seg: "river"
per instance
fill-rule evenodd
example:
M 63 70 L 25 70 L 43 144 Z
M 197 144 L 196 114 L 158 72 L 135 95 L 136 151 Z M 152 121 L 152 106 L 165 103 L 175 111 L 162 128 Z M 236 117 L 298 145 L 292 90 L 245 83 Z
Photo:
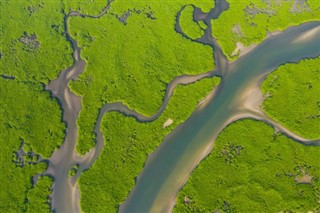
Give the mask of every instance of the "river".
M 121 206 L 119 212 L 168 212 L 172 210 L 176 196 L 179 190 L 184 184 L 195 167 L 203 158 L 209 154 L 213 147 L 213 142 L 222 130 L 229 124 L 237 119 L 246 117 L 259 119 L 259 110 L 255 103 L 261 103 L 260 97 L 256 89 L 264 78 L 272 71 L 282 64 L 296 62 L 304 58 L 312 58 L 320 55 L 320 23 L 317 22 L 303 24 L 297 27 L 293 27 L 276 36 L 272 36 L 254 49 L 249 53 L 228 66 L 217 91 L 205 106 L 201 106 L 181 125 L 176 128 L 172 133 L 167 136 L 163 142 L 151 156 L 148 160 L 142 172 L 138 178 L 136 185 L 126 201 Z M 283 128 L 284 132 L 294 139 L 296 137 Z M 319 145 L 320 141 L 309 141 L 314 145 Z M 261 120 L 266 119 L 262 113 Z M 307 143 L 307 140 L 299 142 Z
M 204 36 L 194 41 L 210 45 L 215 49 L 214 56 L 217 66 L 216 70 L 195 76 L 178 76 L 168 84 L 163 104 L 155 115 L 148 117 L 143 116 L 121 103 L 109 103 L 102 107 L 95 127 L 96 141 L 96 146 L 85 155 L 81 157 L 75 150 L 78 134 L 78 129 L 76 123 L 81 107 L 81 98 L 73 93 L 68 86 L 71 79 L 75 80 L 83 71 L 86 65 L 85 61 L 81 59 L 77 41 L 70 36 L 68 25 L 68 17 L 77 16 L 92 18 L 98 18 L 107 13 L 112 0 L 108 4 L 100 14 L 96 16 L 85 15 L 75 11 L 70 12 L 65 18 L 65 26 L 66 36 L 73 48 L 74 52 L 73 56 L 74 62 L 73 66 L 61 72 L 58 78 L 50 82 L 46 89 L 51 92 L 52 96 L 57 99 L 63 111 L 63 120 L 67 125 L 65 141 L 53 154 L 48 160 L 48 169 L 40 175 L 47 175 L 54 179 L 51 197 L 51 209 L 56 212 L 81 212 L 78 185 L 78 179 L 83 171 L 89 169 L 100 154 L 104 145 L 104 139 L 100 127 L 102 118 L 108 111 L 116 111 L 135 118 L 141 122 L 150 122 L 158 118 L 165 108 L 171 96 L 173 89 L 179 84 L 188 84 L 201 79 L 218 75 L 222 77 L 221 83 L 209 99 L 203 102 L 184 123 L 180 125 L 164 139 L 163 143 L 150 155 L 142 172 L 137 179 L 137 183 L 127 199 L 119 208 L 120 212 L 170 212 L 174 205 L 175 197 L 195 167 L 211 151 L 215 139 L 222 130 L 230 123 L 240 118 L 249 117 L 265 121 L 296 141 L 310 145 L 319 145 L 320 141 L 311 141 L 301 138 L 265 116 L 259 108 L 262 97 L 259 88 L 260 84 L 267 74 L 282 64 L 299 61 L 304 58 L 312 58 L 320 55 L 320 22 L 314 22 L 303 24 L 289 29 L 278 35 L 270 37 L 247 54 L 239 58 L 236 62 L 228 63 L 211 34 L 210 18 L 218 17 L 220 12 L 228 8 L 225 1 L 221 0 L 221 5 L 206 14 L 196 11 L 209 26 Z M 73 168 L 77 168 L 76 174 L 72 176 L 68 175 Z

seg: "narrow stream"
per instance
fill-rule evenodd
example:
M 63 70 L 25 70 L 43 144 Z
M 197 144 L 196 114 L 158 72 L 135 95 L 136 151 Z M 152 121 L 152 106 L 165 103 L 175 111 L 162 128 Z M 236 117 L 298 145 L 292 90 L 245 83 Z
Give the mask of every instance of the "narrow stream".
M 73 16 L 78 16 L 90 18 L 98 18 L 107 13 L 112 1 L 110 1 L 100 14 L 96 16 L 87 15 L 74 11 L 70 12 L 65 18 L 65 26 L 66 36 L 73 48 L 74 52 L 73 56 L 74 62 L 73 66 L 61 72 L 58 78 L 50 82 L 46 89 L 50 91 L 53 97 L 57 98 L 63 111 L 63 120 L 67 126 L 65 139 L 60 149 L 55 151 L 48 161 L 48 169 L 42 175 L 48 175 L 54 179 L 51 197 L 51 207 L 54 212 L 81 212 L 77 181 L 83 171 L 91 167 L 95 160 L 99 157 L 104 145 L 103 135 L 100 128 L 102 118 L 108 111 L 116 111 L 135 118 L 141 122 L 151 122 L 158 118 L 166 107 L 174 89 L 179 84 L 189 84 L 204 78 L 212 77 L 216 75 L 222 76 L 222 81 L 211 99 L 202 103 L 186 122 L 177 127 L 172 133 L 167 136 L 155 152 L 151 154 L 143 170 L 138 179 L 135 187 L 127 199 L 120 207 L 119 212 L 168 212 L 172 210 L 175 198 L 179 190 L 183 185 L 194 168 L 211 150 L 215 139 L 225 126 L 237 119 L 247 117 L 263 120 L 299 142 L 311 145 L 319 145 L 320 141 L 310 141 L 300 138 L 265 116 L 258 106 L 261 101 L 261 96 L 259 88 L 260 83 L 267 74 L 282 64 L 290 62 L 296 62 L 304 58 L 320 56 L 320 29 L 319 22 L 306 23 L 297 27 L 293 27 L 279 35 L 269 38 L 249 53 L 230 64 L 223 55 L 216 41 L 212 37 L 210 19 L 218 17 L 220 13 L 228 8 L 226 1 L 222 0 L 216 2 L 216 7 L 206 14 L 196 8 L 196 18 L 202 19 L 209 25 L 203 37 L 194 41 L 210 45 L 214 48 L 214 56 L 216 63 L 216 70 L 194 76 L 183 75 L 177 77 L 168 85 L 162 106 L 155 115 L 148 117 L 141 115 L 135 111 L 130 109 L 122 103 L 109 103 L 102 107 L 95 126 L 96 144 L 86 155 L 80 156 L 75 150 L 78 134 L 76 123 L 81 107 L 81 97 L 75 95 L 68 87 L 70 80 L 75 80 L 84 70 L 86 63 L 81 59 L 77 41 L 70 36 L 68 24 L 68 19 Z M 70 170 L 77 167 L 76 175 L 70 176 Z

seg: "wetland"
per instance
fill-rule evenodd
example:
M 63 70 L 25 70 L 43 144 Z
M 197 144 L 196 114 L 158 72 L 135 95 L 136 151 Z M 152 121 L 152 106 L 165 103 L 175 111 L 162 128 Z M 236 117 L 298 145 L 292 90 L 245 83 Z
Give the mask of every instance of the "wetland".
M 319 105 L 313 103 L 320 100 L 319 94 L 311 91 L 319 91 L 320 22 L 310 19 L 281 27 L 280 31 L 253 41 L 260 41 L 245 52 L 232 54 L 216 32 L 216 21 L 224 18 L 232 8 L 233 1 L 216 0 L 199 3 L 191 1 L 172 4 L 172 11 L 154 2 L 150 8 L 141 2 L 141 9 L 135 9 L 137 2 L 128 8 L 120 1 L 109 1 L 106 5 L 92 4 L 84 11 L 79 7 L 64 5 L 69 12 L 59 16 L 60 23 L 51 26 L 61 42 L 56 48 L 67 50 L 60 58 L 62 70 L 58 75 L 57 66 L 47 67 L 50 72 L 38 74 L 18 72 L 21 67 L 11 70 L 5 67 L 18 62 L 4 62 L 8 56 L 24 52 L 19 60 L 16 55 L 12 60 L 24 61 L 23 57 L 29 54 L 41 61 L 43 51 L 50 48 L 43 39 L 44 35 L 31 29 L 16 33 L 11 52 L 1 46 L 1 87 L 1 105 L 5 106 L 1 112 L 1 118 L 9 118 L 0 125 L 6 135 L 19 133 L 20 137 L 10 138 L 11 146 L 6 149 L 7 155 L 1 155 L 1 162 L 7 162 L 10 153 L 16 153 L 7 175 L 15 175 L 14 171 L 27 171 L 23 180 L 27 184 L 22 187 L 28 199 L 18 204 L 28 211 L 34 211 L 50 204 L 50 210 L 56 212 L 77 212 L 84 211 L 107 212 L 133 212 L 210 211 L 219 210 L 227 212 L 238 203 L 230 198 L 218 198 L 214 206 L 208 206 L 201 197 L 193 193 L 206 184 L 192 185 L 204 173 L 216 165 L 219 169 L 223 163 L 215 161 L 215 155 L 230 164 L 247 150 L 249 143 L 223 145 L 223 139 L 228 131 L 233 129 L 258 126 L 253 135 L 264 129 L 269 134 L 264 137 L 272 137 L 273 130 L 288 147 L 310 147 L 315 156 L 319 151 Z M 305 111 L 309 116 L 297 112 L 292 114 L 292 118 L 301 117 L 301 126 L 293 119 L 280 119 L 285 116 L 290 117 L 283 106 L 279 112 L 276 104 L 286 104 L 280 101 L 285 92 L 281 94 L 281 85 L 286 85 L 286 80 L 278 80 L 278 72 L 290 73 L 284 78 L 289 79 L 297 65 L 306 73 L 305 81 L 306 89 L 296 95 L 307 96 L 302 102 L 312 103 L 313 108 Z M 298 184 L 315 186 L 314 193 L 317 197 L 317 174 L 314 169 L 320 165 L 314 162 L 312 167 L 303 165 L 290 165 L 297 173 L 291 172 L 292 180 Z M 154 40 L 146 42 L 137 38 L 110 35 L 113 28 L 126 33 L 128 28 L 135 34 L 146 27 L 149 38 Z M 51 120 L 43 119 L 31 129 L 19 127 L 19 119 L 27 124 L 22 118 L 38 118 L 37 108 Z M 32 114 L 21 114 L 21 118 L 13 113 L 8 113 L 11 101 L 15 106 L 14 110 L 23 110 L 16 104 L 20 101 L 26 105 Z M 20 87 L 25 94 L 18 96 L 16 102 L 10 100 L 10 87 Z M 27 8 L 28 17 L 46 8 L 46 4 L 36 4 Z M 143 51 L 133 57 L 130 51 L 138 46 L 142 50 L 149 50 L 150 55 L 145 56 Z M 256 10 L 254 6 L 243 11 L 255 15 L 268 10 Z M 6 200 L 14 200 L 16 191 L 1 195 Z M 51 125 L 45 127 L 42 132 L 36 132 L 46 120 L 51 121 Z M 108 48 L 118 39 L 124 41 L 123 46 Z M 15 207 L 9 202 L 0 206 L 4 211 Z M 34 96 L 48 109 L 39 108 L 40 104 L 31 101 Z M 40 139 L 53 141 L 50 146 L 42 145 Z M 36 70 L 43 69 L 44 65 L 29 64 Z M 146 74 L 138 74 L 142 70 L 162 71 Z M 254 158 L 248 153 L 246 162 L 255 163 Z M 303 12 L 305 7 L 300 10 L 295 2 L 293 12 Z M 104 27 L 89 27 L 94 20 Z M 234 28 L 240 36 L 243 24 Z M 165 19 L 170 21 L 169 28 L 162 25 Z M 167 32 L 176 43 L 164 37 Z M 297 102 L 288 102 L 294 110 Z M 124 47 L 129 52 L 120 56 Z M 32 93 L 41 95 L 32 96 L 28 89 L 33 88 Z M 109 171 L 118 171 L 119 177 Z M 112 37 L 110 41 L 104 38 L 108 35 Z M 220 155 L 214 148 L 216 142 Z M 243 141 L 255 140 L 243 137 Z M 95 49 L 103 54 L 97 56 Z M 31 183 L 26 180 L 31 175 Z M 72 52 L 71 60 L 67 55 Z M 297 153 L 302 157 L 303 151 Z M 222 188 L 228 185 L 219 184 Z M 35 202 L 30 205 L 28 200 Z M 276 211 L 284 210 L 279 207 Z

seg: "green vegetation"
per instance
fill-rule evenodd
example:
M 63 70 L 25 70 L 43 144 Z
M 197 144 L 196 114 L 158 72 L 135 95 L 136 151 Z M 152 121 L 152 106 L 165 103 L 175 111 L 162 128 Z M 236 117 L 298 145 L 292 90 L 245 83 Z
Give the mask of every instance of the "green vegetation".
M 304 60 L 296 64 L 288 64 L 281 66 L 275 71 L 271 73 L 263 83 L 262 90 L 266 98 L 262 106 L 268 115 L 292 131 L 306 138 L 316 139 L 320 139 L 320 70 L 319 66 L 320 62 L 320 57 L 314 59 Z
M 47 163 L 37 163 L 38 157 L 49 158 L 54 150 L 62 143 L 65 136 L 65 125 L 61 122 L 62 114 L 59 105 L 44 89 L 45 85 L 73 63 L 71 44 L 66 40 L 64 18 L 73 9 L 89 15 L 98 15 L 106 5 L 108 0 L 75 1 L 23 0 L 17 1 L 0 1 L 1 14 L 0 25 L 0 150 L 0 212 L 49 212 L 49 197 L 52 180 L 47 177 L 40 177 L 36 185 L 32 186 L 31 176 L 44 171 Z M 183 6 L 187 5 L 181 16 L 180 23 L 183 31 L 192 38 L 199 38 L 207 27 L 204 22 L 193 22 L 193 4 L 207 13 L 214 5 L 214 0 L 187 0 L 162 2 L 156 1 L 118 0 L 113 2 L 109 12 L 99 19 L 72 17 L 69 22 L 72 35 L 82 49 L 81 57 L 87 61 L 85 71 L 78 80 L 71 83 L 72 90 L 83 97 L 83 107 L 78 121 L 79 131 L 79 152 L 84 153 L 93 146 L 95 136 L 93 130 L 99 110 L 104 104 L 119 101 L 146 115 L 153 115 L 161 105 L 167 85 L 174 77 L 184 74 L 198 74 L 214 69 L 212 48 L 192 41 L 175 32 L 176 14 Z M 314 156 L 319 155 L 319 149 L 299 145 L 281 135 L 275 135 L 269 126 L 253 121 L 240 121 L 226 129 L 218 140 L 214 151 L 198 168 L 180 194 L 176 211 L 210 211 L 218 209 L 227 212 L 248 208 L 275 211 L 286 210 L 299 211 L 319 209 L 317 202 L 320 198 L 319 165 Z M 93 167 L 82 175 L 80 182 L 83 210 L 95 212 L 115 212 L 135 184 L 134 179 L 141 171 L 147 157 L 175 127 L 188 118 L 197 105 L 220 81 L 216 78 L 202 80 L 189 86 L 178 86 L 167 108 L 158 120 L 150 123 L 138 123 L 132 118 L 116 113 L 108 113 L 103 120 L 102 129 L 105 135 L 105 149 Z M 285 65 L 269 76 L 262 86 L 263 91 L 268 97 L 263 106 L 267 113 L 276 120 L 302 136 L 319 139 L 320 100 L 318 95 L 320 78 L 319 59 L 301 61 L 299 65 Z M 236 59 L 232 54 L 238 41 L 246 45 L 262 42 L 269 31 L 281 30 L 305 21 L 319 20 L 320 10 L 317 0 L 295 7 L 291 1 L 282 1 L 278 6 L 275 2 L 252 0 L 249 5 L 244 1 L 230 0 L 230 9 L 217 20 L 213 20 L 213 34 L 229 58 Z M 303 178 L 313 177 L 310 184 L 298 184 L 294 181 Z M 174 123 L 164 129 L 163 124 L 170 118 Z M 76 165 L 68 175 L 73 176 L 80 165 Z
M 182 30 L 186 35 L 192 39 L 196 39 L 201 37 L 204 35 L 203 26 L 204 27 L 202 22 L 202 27 L 196 22 L 194 21 L 193 16 L 194 9 L 193 6 L 189 5 L 185 7 L 181 13 L 180 19 L 180 23 L 179 23 Z
M 0 1 L 1 10 L 7 12 L 1 12 L 0 26 L 1 50 L 2 55 L 0 61 L 0 73 L 12 76 L 15 76 L 21 80 L 37 83 L 38 82 L 48 83 L 49 80 L 54 78 L 58 75 L 60 71 L 72 65 L 71 48 L 65 38 L 63 21 L 64 15 L 59 1 L 40 1 L 34 0 L 32 1 Z M 35 38 L 30 38 L 33 36 L 30 35 L 35 35 Z M 26 35 L 32 36 L 27 38 Z
M 189 117 L 197 105 L 198 101 L 205 97 L 212 88 L 219 83 L 219 78 L 205 79 L 190 85 L 177 87 L 167 108 L 158 120 L 150 123 L 137 123 L 134 118 L 124 116 L 114 112 L 106 114 L 103 120 L 103 130 L 105 137 L 105 146 L 103 152 L 90 170 L 82 174 L 80 179 L 81 199 L 82 208 L 84 212 L 116 212 L 119 204 L 125 200 L 135 183 L 134 178 L 139 175 L 148 156 L 162 141 L 165 136 L 174 128 Z M 173 119 L 173 125 L 163 129 L 163 125 L 168 118 Z M 189 107 L 185 107 L 187 102 Z
M 33 212 L 44 212 L 49 210 L 48 201 L 50 191 L 51 179 L 41 177 L 34 189 L 30 178 L 37 173 L 42 172 L 47 168 L 45 163 L 34 165 L 36 158 L 31 156 L 31 152 L 39 154 L 43 157 L 50 157 L 54 149 L 62 143 L 64 136 L 64 126 L 61 121 L 61 111 L 55 100 L 51 99 L 48 92 L 44 92 L 44 84 L 57 77 L 60 71 L 72 65 L 71 48 L 70 43 L 65 39 L 64 24 L 64 17 L 70 10 L 78 10 L 83 13 L 90 14 L 99 14 L 107 1 L 50 1 L 31 0 L 27 1 L 0 1 L 0 8 L 6 13 L 1 13 L 0 26 L 1 45 L 0 50 L 0 89 L 1 143 L 1 194 L 0 210 L 16 212 L 22 211 Z M 212 51 L 209 47 L 193 44 L 174 32 L 173 24 L 175 19 L 175 13 L 185 4 L 177 3 L 167 14 L 159 13 L 143 4 L 134 2 L 126 3 L 121 2 L 116 6 L 120 11 L 115 10 L 103 20 L 112 19 L 110 27 L 108 23 L 99 26 L 105 27 L 111 36 L 106 41 L 105 34 L 100 34 L 94 38 L 87 34 L 78 33 L 84 38 L 79 39 L 84 51 L 82 55 L 91 57 L 89 53 L 94 53 L 87 68 L 87 74 L 75 87 L 80 87 L 87 83 L 95 85 L 92 89 L 92 94 L 85 95 L 84 109 L 88 109 L 87 104 L 91 99 L 96 111 L 90 116 L 94 119 L 99 108 L 108 101 L 124 100 L 140 111 L 151 114 L 160 106 L 166 84 L 177 75 L 185 73 L 193 74 L 207 71 L 213 68 Z M 144 11 L 141 15 L 137 14 L 130 16 L 126 29 L 116 17 L 116 13 L 120 14 L 131 8 L 140 8 Z M 102 92 L 107 85 L 111 87 L 125 88 L 121 94 L 128 93 L 118 97 L 111 93 L 119 92 L 115 88 L 108 93 Z M 23 140 L 26 143 L 22 149 L 26 152 L 23 163 L 14 153 L 18 150 Z M 112 71 L 111 76 L 105 76 L 106 72 L 99 72 L 100 58 L 106 56 L 108 60 L 102 67 L 104 71 Z M 197 5 L 208 10 L 213 6 L 212 0 L 208 0 Z M 89 48 L 91 40 L 97 46 L 101 46 L 100 51 L 96 52 Z M 137 37 L 144 33 L 144 27 L 150 27 L 148 33 L 135 44 Z M 110 60 L 109 55 L 116 53 L 113 57 L 121 59 L 110 66 Z M 173 31 L 171 40 L 167 39 L 167 32 L 162 32 L 163 29 Z M 89 29 L 98 28 L 100 23 L 96 19 Z M 93 123 L 89 122 L 86 131 L 91 132 Z M 199 86 L 200 93 L 211 88 Z M 195 50 L 194 54 L 187 54 L 188 49 Z M 132 100 L 139 100 L 139 96 L 144 101 L 136 103 Z M 101 85 L 100 80 L 108 79 L 105 84 Z M 119 36 L 118 28 L 122 30 L 123 37 Z M 171 25 L 167 26 L 165 20 L 170 20 Z M 135 86 L 135 79 L 139 79 L 139 84 Z M 89 19 L 82 19 L 78 19 L 89 23 Z M 113 82 L 119 78 L 124 78 L 119 82 Z M 132 54 L 140 49 L 140 54 Z M 103 86 L 99 90 L 93 91 L 99 86 Z M 138 66 L 131 64 L 132 59 Z M 131 42 L 126 42 L 127 38 L 131 38 Z M 159 40 L 158 36 L 166 37 Z M 131 73 L 129 66 L 134 68 Z M 190 106 L 187 111 L 195 108 Z M 120 48 L 119 51 L 110 48 Z M 150 57 L 138 58 L 144 55 Z M 123 43 L 123 50 L 119 43 Z M 103 68 L 111 66 L 109 70 Z M 148 79 L 144 76 L 153 76 Z M 174 121 L 178 123 L 179 117 Z M 167 127 L 166 132 L 172 127 Z M 122 87 L 128 83 L 128 87 Z M 202 57 L 206 59 L 202 62 Z M 112 94 L 111 98 L 107 97 Z M 70 174 L 74 173 L 73 169 Z
M 177 12 L 185 5 L 193 3 L 205 10 L 209 10 L 214 3 L 210 0 L 199 2 L 190 0 L 178 2 L 173 1 L 165 3 L 152 1 L 148 2 L 134 1 L 130 2 L 114 1 L 109 12 L 99 19 L 72 17 L 69 22 L 72 35 L 78 42 L 82 50 L 81 56 L 87 61 L 86 70 L 77 81 L 71 83 L 71 89 L 83 97 L 83 107 L 77 123 L 80 130 L 78 146 L 78 152 L 85 153 L 93 146 L 95 137 L 93 130 L 99 110 L 106 103 L 121 101 L 125 103 L 131 108 L 146 115 L 151 115 L 157 111 L 162 102 L 167 84 L 176 76 L 184 74 L 199 74 L 213 69 L 213 53 L 211 47 L 192 42 L 174 31 Z
M 89 0 L 83 0 L 73 1 L 63 0 L 61 4 L 62 4 L 62 8 L 64 8 L 64 13 L 66 14 L 71 11 L 77 11 L 84 14 L 91 15 L 98 15 L 103 9 L 106 5 L 108 1 L 109 0 L 93 0 L 87 1 Z
M 33 166 L 31 163 L 36 162 L 36 158 L 31 156 L 30 152 L 32 151 L 46 158 L 50 157 L 55 148 L 63 142 L 65 125 L 61 122 L 61 113 L 59 105 L 51 99 L 48 93 L 43 91 L 43 85 L 15 80 L 7 80 L 0 77 L 0 116 L 1 120 L 0 125 L 0 144 L 1 148 L 0 161 L 1 168 L 0 179 L 0 186 L 1 190 L 0 197 L 0 211 L 7 212 L 19 212 L 23 211 L 34 212 L 42 212 L 50 207 L 48 205 L 48 197 L 50 193 L 48 190 L 42 190 L 51 186 L 50 181 L 46 179 L 42 180 L 32 189 L 31 177 L 37 173 L 44 172 L 47 166 L 44 162 Z M 23 148 L 26 154 L 23 161 L 18 158 L 15 153 L 20 148 L 22 141 L 26 142 Z
M 216 141 L 212 152 L 195 170 L 184 187 L 179 194 L 174 212 L 213 212 L 217 210 L 220 212 L 306 212 L 311 211 L 316 212 L 320 210 L 320 165 L 317 156 L 320 156 L 320 149 L 317 147 L 312 147 L 304 146 L 295 142 L 280 134 L 275 134 L 273 128 L 263 123 L 247 119 L 239 121 L 227 127 L 220 135 Z M 305 182 L 304 184 L 297 182 Z
M 65 38 L 64 27 L 64 11 L 68 12 L 72 9 L 87 13 L 99 13 L 105 5 L 106 1 L 95 0 L 87 1 L 81 1 L 77 3 L 74 1 L 51 1 L 30 0 L 26 1 L 0 1 L 1 12 L 0 27 L 0 74 L 5 74 L 9 76 L 14 76 L 22 80 L 36 83 L 40 82 L 47 83 L 58 75 L 60 71 L 71 66 L 72 62 L 71 54 L 72 50 L 69 43 Z M 35 35 L 35 38 L 26 39 L 26 35 L 30 36 Z
M 204 21 L 201 20 L 197 22 L 199 24 L 200 28 L 204 30 L 208 28 L 206 27 L 208 27 Z
M 31 150 L 45 158 L 49 158 L 56 147 L 63 142 L 65 125 L 61 123 L 61 111 L 59 105 L 50 96 L 48 92 L 44 92 L 44 87 L 43 83 L 47 84 L 52 79 L 56 78 L 60 71 L 72 65 L 71 49 L 69 42 L 65 39 L 63 19 L 65 15 L 60 1 L 49 1 L 30 0 L 26 1 L 0 1 L 1 14 L 0 23 L 0 76 L 0 131 L 0 163 L 1 167 L 0 182 L 0 212 L 43 212 L 49 210 L 48 197 L 50 193 L 47 189 L 51 186 L 50 179 L 46 178 L 41 178 L 36 186 L 32 189 L 31 177 L 37 173 L 43 172 L 47 165 L 43 163 L 36 165 L 32 165 L 37 159 L 30 154 Z M 23 162 L 17 158 L 14 152 L 18 150 L 23 140 L 26 143 L 24 147 L 26 154 Z M 9 76 L 6 80 L 3 76 Z
M 289 1 L 281 0 L 277 1 L 269 0 L 265 1 L 259 0 L 244 1 L 232 0 L 227 0 L 230 4 L 229 10 L 223 12 L 219 18 L 212 21 L 212 25 L 213 35 L 217 40 L 223 51 L 229 59 L 233 60 L 237 58 L 237 54 L 233 55 L 233 52 L 236 48 L 236 43 L 239 42 L 247 46 L 251 44 L 258 44 L 266 38 L 268 32 L 273 32 L 279 30 L 283 30 L 289 27 L 303 22 L 319 20 L 320 12 L 319 1 L 309 1 L 303 5 L 298 4 L 296 5 L 295 1 Z
M 211 212 L 217 210 L 224 212 L 277 212 L 282 211 L 305 212 L 310 210 L 319 211 L 320 207 L 320 181 L 319 162 L 314 158 L 320 154 L 319 148 L 303 146 L 279 134 L 275 134 L 273 129 L 267 125 L 249 120 L 237 122 L 226 128 L 216 141 L 214 150 L 198 167 L 193 173 L 185 186 L 180 193 L 175 212 Z M 306 138 L 318 139 L 320 126 L 320 98 L 319 93 L 320 73 L 319 66 L 320 58 L 303 60 L 297 64 L 289 64 L 283 65 L 269 75 L 262 85 L 262 90 L 267 99 L 263 102 L 263 107 L 267 114 L 294 132 Z M 295 182 L 304 177 L 309 181 L 307 177 L 312 177 L 311 184 L 299 184 Z
M 51 212 L 49 204 L 50 200 L 48 196 L 51 192 L 51 187 L 53 180 L 48 177 L 43 177 L 38 180 L 37 185 L 37 186 L 33 188 L 28 191 L 27 198 L 28 202 L 26 202 L 26 212 L 34 213 L 35 212 L 39 213 L 42 212 Z
M 69 176 L 72 176 L 76 174 L 79 167 L 79 165 L 75 165 L 69 172 Z

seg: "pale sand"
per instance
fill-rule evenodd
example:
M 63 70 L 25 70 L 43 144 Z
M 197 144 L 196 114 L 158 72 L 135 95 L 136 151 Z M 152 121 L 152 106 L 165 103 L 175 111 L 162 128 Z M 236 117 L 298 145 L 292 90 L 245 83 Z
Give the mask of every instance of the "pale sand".
M 260 107 L 262 104 L 263 100 L 263 96 L 258 85 L 251 85 L 243 94 L 242 98 L 241 96 L 240 106 L 244 108 L 243 109 L 251 111 L 260 112 Z
M 249 46 L 244 46 L 241 42 L 237 42 L 236 45 L 237 46 L 235 50 L 232 52 L 231 56 L 234 56 L 239 55 L 239 57 L 244 55 L 251 51 L 253 49 L 258 45 L 256 44 L 252 44 Z
M 179 191 L 175 193 L 175 194 L 172 198 L 170 202 L 170 206 L 168 212 L 172 212 L 175 205 L 176 205 L 176 201 L 177 195 L 179 192 L 181 190 L 188 180 L 190 175 L 192 171 L 196 170 L 195 169 L 203 159 L 205 159 L 211 152 L 213 148 L 213 143 L 210 143 L 201 153 L 199 157 L 195 160 L 190 173 L 188 173 L 184 176 L 177 180 L 177 185 L 181 186 Z M 157 199 L 155 199 L 154 203 L 158 203 L 157 202 Z M 215 140 L 215 139 L 216 138 L 212 139 Z M 152 206 L 156 206 L 156 204 L 155 205 Z M 178 166 L 180 166 L 179 164 Z M 161 194 L 160 192 L 159 194 Z
M 298 184 L 312 184 L 312 179 L 313 177 L 308 174 L 305 174 L 301 177 L 296 177 L 295 180 Z
M 75 68 L 72 68 L 68 73 L 66 77 L 68 79 L 72 76 L 73 76 L 75 72 Z
M 238 120 L 249 118 L 257 120 L 262 120 L 274 127 L 276 131 L 280 131 L 285 134 L 289 137 L 302 143 L 307 145 L 311 142 L 314 142 L 308 139 L 305 139 L 299 136 L 282 126 L 265 115 L 260 106 L 262 105 L 264 98 L 262 93 L 260 89 L 260 86 L 263 80 L 262 76 L 259 77 L 260 80 L 254 81 L 255 83 L 248 86 L 236 102 L 239 107 L 236 113 L 228 120 L 222 126 L 218 134 L 213 137 L 212 140 L 214 142 L 216 138 L 223 129 L 230 124 Z M 209 143 L 208 145 L 194 162 L 191 171 L 195 171 L 194 170 L 200 162 L 210 154 L 214 146 L 214 143 Z M 191 173 L 187 173 L 184 177 L 180 177 L 177 181 L 177 183 L 180 187 L 181 190 L 186 183 Z M 311 184 L 312 177 L 309 175 L 304 175 L 304 176 L 296 180 L 298 183 Z M 172 196 L 170 203 L 170 207 L 168 212 L 172 212 L 173 209 L 176 203 L 176 196 Z M 157 198 L 154 202 L 154 209 L 152 210 L 157 210 L 157 200 L 162 198 Z M 201 105 L 206 104 L 207 97 Z M 213 94 L 208 95 L 213 97 Z M 319 144 L 319 140 L 317 143 Z
M 293 43 L 297 43 L 304 42 L 308 41 L 312 39 L 316 36 L 320 34 L 320 26 L 319 26 L 317 27 L 316 27 L 305 32 L 298 37 L 293 41 Z
M 173 123 L 173 120 L 170 118 L 168 118 L 163 125 L 163 128 L 165 128 L 169 126 Z
M 238 113 L 227 122 L 230 123 L 243 118 L 251 118 L 263 121 L 268 124 L 274 128 L 276 132 L 280 132 L 284 134 L 288 137 L 296 141 L 305 145 L 313 145 L 320 146 L 320 140 L 313 140 L 301 137 L 280 124 L 271 118 L 266 115 L 261 108 L 264 98 L 260 88 L 263 78 L 259 79 L 257 84 L 252 84 L 242 93 L 243 95 L 238 99 L 237 103 L 239 106 Z
M 279 30 L 271 32 L 267 31 L 267 38 L 277 35 L 283 32 Z
M 201 110 L 202 109 L 210 102 L 212 98 L 214 98 L 215 95 L 218 87 L 219 87 L 219 85 L 217 86 L 204 98 L 200 101 L 199 102 L 197 106 L 197 109 Z
M 72 108 L 71 104 L 70 97 L 68 89 L 65 89 L 64 94 L 65 99 L 67 106 L 69 109 L 70 111 L 72 109 L 71 106 Z
M 239 54 L 239 57 L 244 55 L 251 51 L 253 49 L 258 45 L 256 44 L 252 44 L 248 46 L 244 46 L 241 42 L 237 42 L 236 45 L 236 49 L 232 52 L 231 56 L 235 56 Z M 276 31 L 271 32 L 267 31 L 267 38 L 280 34 L 283 31 L 278 30 Z

